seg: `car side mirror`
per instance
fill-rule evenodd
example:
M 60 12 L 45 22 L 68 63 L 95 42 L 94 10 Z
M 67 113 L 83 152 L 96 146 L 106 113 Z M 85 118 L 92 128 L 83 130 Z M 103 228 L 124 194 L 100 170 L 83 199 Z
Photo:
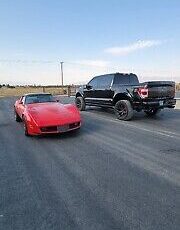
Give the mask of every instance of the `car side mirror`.
M 86 89 L 88 89 L 88 90 L 92 89 L 92 86 L 90 85 L 86 85 Z

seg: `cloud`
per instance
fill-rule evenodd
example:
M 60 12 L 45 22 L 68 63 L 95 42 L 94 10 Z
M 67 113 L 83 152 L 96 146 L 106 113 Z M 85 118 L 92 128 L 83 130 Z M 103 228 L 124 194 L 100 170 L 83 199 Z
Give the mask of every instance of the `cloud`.
M 126 55 L 128 54 L 136 51 L 139 50 L 152 47 L 155 46 L 161 45 L 163 42 L 164 41 L 156 40 L 140 40 L 136 42 L 128 45 L 126 46 L 118 47 L 114 47 L 108 48 L 104 50 L 107 53 L 109 53 L 113 55 L 117 55 L 121 56 L 122 55 Z

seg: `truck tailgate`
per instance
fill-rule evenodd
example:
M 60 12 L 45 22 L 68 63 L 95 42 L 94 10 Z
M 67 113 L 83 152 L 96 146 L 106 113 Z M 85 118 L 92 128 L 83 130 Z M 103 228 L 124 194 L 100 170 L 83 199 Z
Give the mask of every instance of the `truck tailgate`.
M 143 83 L 146 84 L 146 88 L 148 88 L 148 99 L 155 98 L 157 99 L 173 98 L 175 97 L 175 82 L 169 81 L 152 81 L 151 82 L 147 82 Z

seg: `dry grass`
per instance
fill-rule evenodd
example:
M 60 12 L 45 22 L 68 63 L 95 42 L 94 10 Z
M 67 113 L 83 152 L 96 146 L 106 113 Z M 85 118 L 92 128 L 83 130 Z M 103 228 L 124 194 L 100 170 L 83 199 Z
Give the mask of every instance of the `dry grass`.
M 176 91 L 180 91 L 180 83 L 176 83 Z
M 10 88 L 4 87 L 0 88 L 0 97 L 16 96 L 20 96 L 25 94 L 28 93 L 38 93 L 43 92 L 50 93 L 54 95 L 60 95 L 67 94 L 67 87 L 36 87 L 23 87 L 19 86 L 21 87 Z

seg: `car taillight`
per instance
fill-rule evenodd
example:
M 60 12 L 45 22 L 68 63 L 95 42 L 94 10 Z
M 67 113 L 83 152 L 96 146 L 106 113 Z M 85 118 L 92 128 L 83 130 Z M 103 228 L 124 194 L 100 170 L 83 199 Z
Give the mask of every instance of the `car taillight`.
M 137 89 L 137 91 L 138 95 L 142 98 L 147 98 L 148 96 L 148 88 L 144 88 L 143 86 L 143 88 L 141 87 Z

